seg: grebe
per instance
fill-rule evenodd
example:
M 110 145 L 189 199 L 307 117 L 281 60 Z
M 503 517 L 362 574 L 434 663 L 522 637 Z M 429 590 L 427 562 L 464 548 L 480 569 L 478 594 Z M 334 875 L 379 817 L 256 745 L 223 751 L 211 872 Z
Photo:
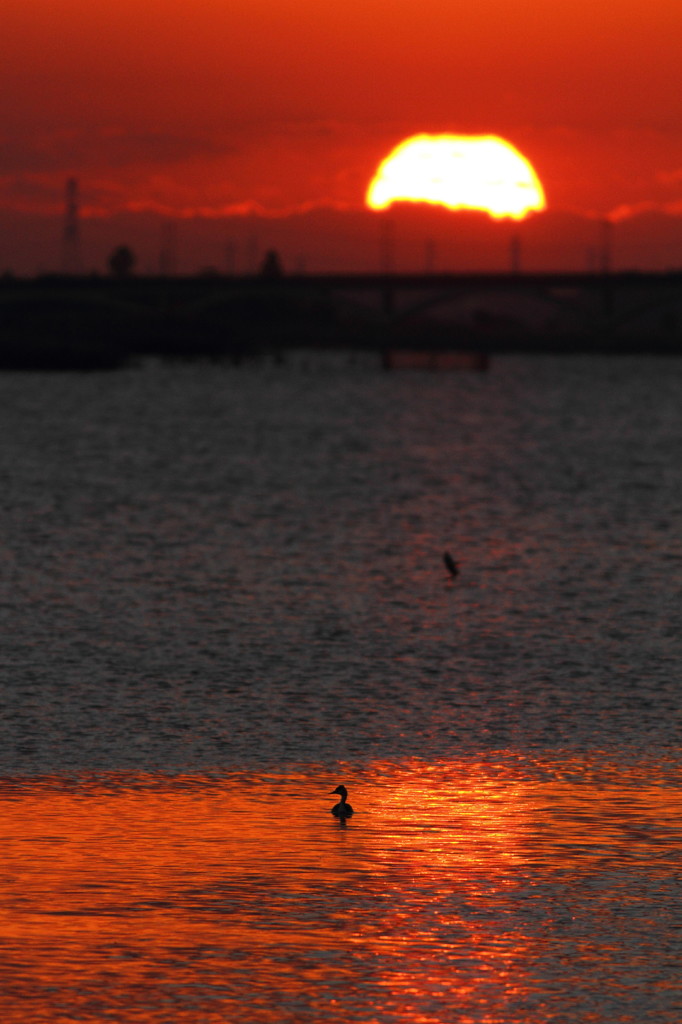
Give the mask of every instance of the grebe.
M 448 551 L 445 551 L 443 555 L 443 563 L 453 579 L 459 574 L 459 568 L 457 563 Z
M 350 804 L 347 803 L 347 790 L 345 786 L 340 785 L 331 793 L 340 795 L 341 799 L 331 810 L 332 814 L 337 817 L 344 818 L 353 814 L 353 809 Z

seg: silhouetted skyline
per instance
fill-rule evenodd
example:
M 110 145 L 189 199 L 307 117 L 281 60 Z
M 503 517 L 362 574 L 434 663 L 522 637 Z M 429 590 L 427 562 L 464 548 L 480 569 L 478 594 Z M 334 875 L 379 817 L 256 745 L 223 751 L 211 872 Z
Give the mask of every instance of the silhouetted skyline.
M 653 212 L 607 225 L 604 220 L 553 211 L 533 215 L 521 222 L 494 222 L 482 213 L 456 213 L 440 208 L 405 203 L 380 214 L 363 210 L 315 210 L 282 218 L 241 217 L 168 220 L 152 214 L 123 214 L 110 218 L 94 218 L 79 220 L 77 260 L 67 264 L 63 214 L 47 219 L 5 213 L 6 228 L 0 235 L 0 273 L 8 270 L 20 276 L 59 272 L 107 273 L 111 251 L 124 243 L 136 254 L 136 273 L 147 275 L 212 273 L 249 274 L 258 272 L 269 249 L 277 251 L 287 272 L 414 272 L 528 270 L 590 271 L 636 269 L 655 271 L 682 268 L 682 220 Z M 80 188 L 87 194 L 87 181 Z
M 287 262 L 317 269 L 377 266 L 376 250 L 363 228 L 352 245 L 367 186 L 379 163 L 401 139 L 418 132 L 502 135 L 529 159 L 542 182 L 551 214 L 590 222 L 557 238 L 573 265 L 583 267 L 590 247 L 600 259 L 599 223 L 608 218 L 615 223 L 613 257 L 616 266 L 668 267 L 681 263 L 676 236 L 682 236 L 682 95 L 678 86 L 682 8 L 676 0 L 650 0 L 643 18 L 640 0 L 621 0 L 601 6 L 580 1 L 548 6 L 545 0 L 493 0 L 487 5 L 430 0 L 418 5 L 348 0 L 340 10 L 311 1 L 239 0 L 229 6 L 175 0 L 143 12 L 129 0 L 110 6 L 78 0 L 60 9 L 45 0 L 5 11 L 3 26 L 4 57 L 0 71 L 0 267 L 23 273 L 60 269 L 64 186 L 68 178 L 79 179 L 83 268 L 104 267 L 107 253 L 124 238 L 140 254 L 140 269 L 160 269 L 163 224 L 177 224 L 177 271 L 194 271 L 204 266 L 225 266 L 228 239 L 243 266 L 247 235 L 258 238 L 257 260 L 269 247 L 279 248 Z M 532 240 L 540 228 L 530 226 L 522 242 L 523 259 L 558 265 L 559 256 L 535 252 Z M 421 257 L 401 254 L 405 234 L 396 235 L 396 261 L 424 262 L 426 228 L 417 244 Z M 437 259 L 455 267 L 444 233 L 435 238 Z M 468 236 L 458 219 L 451 219 L 453 236 Z M 580 256 L 568 252 L 581 232 Z

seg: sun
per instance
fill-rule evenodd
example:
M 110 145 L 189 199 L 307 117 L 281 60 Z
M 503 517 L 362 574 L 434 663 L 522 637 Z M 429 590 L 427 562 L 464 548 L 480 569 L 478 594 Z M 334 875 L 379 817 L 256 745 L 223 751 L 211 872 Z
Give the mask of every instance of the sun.
M 366 203 L 371 209 L 382 210 L 396 202 L 417 202 L 441 205 L 453 210 L 471 209 L 485 211 L 494 219 L 510 218 L 521 221 L 529 212 L 545 209 L 546 203 L 543 188 L 531 164 L 512 144 L 496 136 L 466 136 L 446 134 L 437 135 L 419 134 L 405 140 L 392 150 L 379 166 L 367 192 Z

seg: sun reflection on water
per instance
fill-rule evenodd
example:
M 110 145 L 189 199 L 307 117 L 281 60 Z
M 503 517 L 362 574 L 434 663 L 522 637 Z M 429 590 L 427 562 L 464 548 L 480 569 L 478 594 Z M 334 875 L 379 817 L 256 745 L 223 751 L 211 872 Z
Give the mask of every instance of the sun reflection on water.
M 647 997 L 663 1022 L 677 995 L 667 969 L 679 955 L 679 928 L 662 948 L 652 936 L 682 910 L 680 887 L 680 788 L 653 766 L 596 767 L 568 758 L 530 764 L 509 758 L 484 762 L 378 763 L 340 778 L 317 766 L 280 776 L 251 773 L 169 776 L 109 774 L 5 780 L 2 784 L 2 868 L 0 910 L 2 1021 L 100 1020 L 109 1015 L 129 1022 L 330 1020 L 440 1022 L 456 1009 L 458 1021 L 542 1021 L 551 1019 L 548 1006 L 574 1016 L 591 1004 L 594 1021 L 608 1021 L 614 1005 L 627 1006 L 640 975 L 662 979 L 647 983 Z M 347 783 L 356 813 L 346 824 L 331 818 L 329 791 L 339 780 Z M 601 985 L 609 990 L 602 1014 L 595 999 Z M 613 971 L 631 958 L 627 982 Z

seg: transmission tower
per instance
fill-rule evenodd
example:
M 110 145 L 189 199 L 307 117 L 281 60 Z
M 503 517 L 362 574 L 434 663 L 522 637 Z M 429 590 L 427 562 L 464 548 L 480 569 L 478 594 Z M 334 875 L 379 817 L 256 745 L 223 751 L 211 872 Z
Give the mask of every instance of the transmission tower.
M 510 271 L 513 274 L 518 274 L 521 270 L 521 238 L 519 232 L 515 232 L 511 235 L 509 247 Z
M 67 274 L 78 274 L 82 272 L 81 246 L 79 216 L 79 192 L 77 179 L 72 177 L 67 180 L 65 191 L 65 207 L 62 240 L 62 271 Z

